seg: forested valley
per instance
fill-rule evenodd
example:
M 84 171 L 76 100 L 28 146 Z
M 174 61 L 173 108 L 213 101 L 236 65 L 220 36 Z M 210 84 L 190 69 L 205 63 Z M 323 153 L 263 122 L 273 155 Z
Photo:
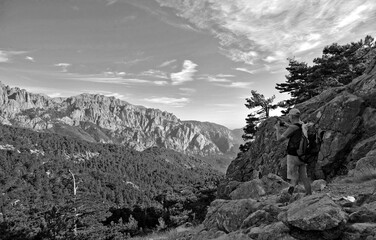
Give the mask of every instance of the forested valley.
M 201 222 L 205 217 L 207 207 L 215 197 L 216 185 L 222 175 L 208 166 L 199 165 L 200 161 L 166 149 L 152 148 L 139 152 L 123 146 L 108 144 L 98 144 L 48 133 L 41 133 L 0 124 L 0 235 L 3 240 L 12 239 L 121 239 L 140 234 L 167 229 L 188 222 Z

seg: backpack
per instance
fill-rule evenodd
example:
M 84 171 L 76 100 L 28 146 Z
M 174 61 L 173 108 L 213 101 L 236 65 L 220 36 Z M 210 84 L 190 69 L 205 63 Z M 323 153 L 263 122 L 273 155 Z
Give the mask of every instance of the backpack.
M 296 151 L 298 157 L 301 161 L 306 163 L 308 158 L 308 152 L 310 141 L 309 143 L 308 134 L 308 130 L 306 124 L 303 123 L 300 127 L 301 134 L 299 143 L 298 147 Z
M 303 123 L 299 124 L 294 124 L 299 127 L 299 132 L 296 133 L 294 137 L 295 138 L 292 142 L 290 148 L 294 148 L 298 157 L 301 162 L 307 163 L 311 162 L 313 157 L 317 155 L 320 149 L 320 145 L 318 141 L 317 135 L 317 131 L 312 123 Z

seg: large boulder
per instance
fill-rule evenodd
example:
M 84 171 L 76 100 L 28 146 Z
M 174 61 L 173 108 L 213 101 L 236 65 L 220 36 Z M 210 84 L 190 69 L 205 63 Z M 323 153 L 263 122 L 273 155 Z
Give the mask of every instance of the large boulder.
M 208 230 L 214 229 L 222 231 L 229 233 L 235 231 L 240 228 L 244 220 L 252 213 L 262 208 L 263 204 L 252 199 L 243 199 L 239 200 L 216 200 L 212 202 L 209 208 L 206 218 L 203 223 L 204 227 Z
M 355 169 L 351 172 L 351 176 L 355 179 L 359 181 L 362 181 L 371 179 L 376 177 L 376 149 L 372 150 L 373 151 L 368 152 L 366 156 L 357 161 Z
M 239 184 L 229 195 L 231 199 L 247 199 L 245 198 L 259 199 L 266 195 L 278 194 L 290 185 L 280 177 L 274 174 L 270 173 L 260 179 L 255 179 Z
M 252 238 L 254 239 L 271 240 L 276 240 L 274 239 L 283 240 L 294 240 L 296 239 L 289 235 L 290 231 L 288 227 L 281 222 L 276 222 L 269 225 L 256 227 L 251 228 L 248 235 Z
M 259 179 L 256 179 L 240 184 L 235 190 L 230 193 L 230 198 L 234 200 L 237 199 L 248 199 L 246 198 L 258 199 L 263 196 L 266 195 L 266 191 L 263 185 L 263 182 Z
M 366 156 L 368 152 L 369 152 L 373 149 L 376 149 L 376 135 L 374 135 L 370 137 L 358 142 L 354 147 L 351 152 L 348 158 L 348 161 L 351 161 L 355 163 L 360 159 Z
M 340 226 L 346 223 L 348 218 L 347 214 L 343 211 L 341 207 L 335 203 L 328 195 L 324 194 L 317 194 L 319 195 L 314 195 L 303 198 L 289 205 L 289 208 L 286 213 L 286 217 L 285 222 L 288 226 L 292 226 L 300 229 L 306 231 L 323 231 L 332 229 Z

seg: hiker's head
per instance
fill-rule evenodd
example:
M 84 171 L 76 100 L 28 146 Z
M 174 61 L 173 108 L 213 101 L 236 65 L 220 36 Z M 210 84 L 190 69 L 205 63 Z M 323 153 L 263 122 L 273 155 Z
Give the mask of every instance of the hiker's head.
M 298 109 L 294 108 L 293 108 L 289 111 L 288 115 L 291 122 L 295 122 L 300 120 L 300 111 Z

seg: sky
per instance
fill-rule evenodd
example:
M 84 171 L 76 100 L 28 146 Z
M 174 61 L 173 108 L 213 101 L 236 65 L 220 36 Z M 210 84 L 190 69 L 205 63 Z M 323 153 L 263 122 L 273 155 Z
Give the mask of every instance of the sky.
M 115 97 L 130 103 L 173 113 L 181 120 L 193 120 L 214 122 L 232 129 L 245 127 L 245 119 L 251 111 L 244 106 L 253 89 L 267 97 L 276 96 L 276 102 L 289 98 L 288 94 L 281 94 L 275 88 L 276 84 L 286 81 L 288 58 L 292 58 L 312 64 L 313 58 L 321 56 L 324 47 L 333 43 L 345 44 L 358 41 L 368 35 L 375 37 L 376 23 L 376 1 L 372 0 L 0 0 L 0 80 L 3 84 L 54 97 L 68 97 L 86 93 L 102 94 Z

